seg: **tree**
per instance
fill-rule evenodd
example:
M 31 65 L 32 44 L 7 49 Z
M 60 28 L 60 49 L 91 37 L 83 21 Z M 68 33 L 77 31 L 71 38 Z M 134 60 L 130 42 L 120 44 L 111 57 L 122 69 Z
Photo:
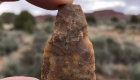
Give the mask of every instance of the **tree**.
M 36 22 L 33 16 L 27 11 L 22 11 L 16 18 L 14 25 L 15 29 L 20 30 L 22 30 L 26 32 L 31 33 L 33 32 L 33 27 L 35 26 Z
M 130 23 L 139 23 L 140 21 L 140 20 L 136 15 L 132 15 L 134 16 L 131 16 L 130 21 Z
M 31 33 L 33 32 L 33 26 L 34 26 L 31 21 L 32 20 L 28 20 L 25 24 L 25 30 L 26 32 Z
M 90 23 L 96 23 L 96 18 L 94 16 L 90 15 L 86 17 L 87 22 Z
M 3 21 L 3 23 L 9 24 L 14 22 L 16 15 L 14 13 L 6 12 L 7 13 L 3 13 L 1 16 L 1 20 Z
M 110 21 L 114 22 L 118 22 L 120 20 L 116 17 L 114 17 L 110 19 L 112 20 Z

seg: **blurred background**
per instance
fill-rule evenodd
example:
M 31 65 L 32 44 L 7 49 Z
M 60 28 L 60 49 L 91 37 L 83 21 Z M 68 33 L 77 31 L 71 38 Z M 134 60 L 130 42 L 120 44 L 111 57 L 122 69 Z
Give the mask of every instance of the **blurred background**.
M 138 0 L 81 0 L 75 0 L 73 4 L 79 4 L 81 5 L 86 16 L 87 22 L 88 22 L 89 38 L 93 45 L 95 53 L 96 66 L 96 70 L 97 80 L 140 80 L 140 15 L 140 11 L 139 7 L 140 1 Z M 32 5 L 23 0 L 16 2 L 5 2 L 0 5 L 0 78 L 8 77 L 13 76 L 27 76 L 39 78 L 40 80 L 42 61 L 43 63 L 43 50 L 45 46 L 47 41 L 51 36 L 55 22 L 55 17 L 58 11 L 48 11 Z

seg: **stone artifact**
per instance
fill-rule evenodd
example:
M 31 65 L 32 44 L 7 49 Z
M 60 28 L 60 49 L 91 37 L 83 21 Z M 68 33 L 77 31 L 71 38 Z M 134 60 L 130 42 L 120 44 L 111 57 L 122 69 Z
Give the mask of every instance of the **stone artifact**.
M 95 70 L 95 61 L 93 47 L 91 42 L 89 41 L 88 36 L 87 23 L 83 12 L 80 6 L 81 5 L 74 5 L 71 4 L 67 5 L 63 5 L 59 7 L 58 13 L 56 19 L 56 21 L 52 36 L 47 42 L 47 44 L 44 50 L 44 59 L 42 69 L 41 80 L 94 80 L 96 79 Z

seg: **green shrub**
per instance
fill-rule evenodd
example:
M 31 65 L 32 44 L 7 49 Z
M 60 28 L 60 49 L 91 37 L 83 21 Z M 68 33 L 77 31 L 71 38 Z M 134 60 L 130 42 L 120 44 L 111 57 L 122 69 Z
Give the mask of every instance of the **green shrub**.
M 54 24 L 52 21 L 51 23 L 49 23 L 45 29 L 45 30 L 48 34 L 52 34 L 53 30 Z
M 28 74 L 26 75 L 29 76 L 37 78 L 41 80 L 41 70 L 43 59 L 43 55 L 41 54 L 39 55 L 35 55 L 34 58 L 34 63 L 31 67 L 30 70 L 27 70 Z M 28 68 L 28 67 L 27 66 L 27 68 Z M 26 68 L 25 67 L 25 69 L 26 69 Z M 31 74 L 32 73 L 34 74 Z
M 130 29 L 134 30 L 138 29 L 138 26 L 134 25 L 133 25 L 129 27 L 131 28 Z
M 94 49 L 95 56 L 96 58 L 95 57 L 96 60 L 95 61 L 102 63 L 104 62 L 102 61 L 106 61 L 109 57 L 109 53 L 106 47 L 106 39 L 104 38 L 97 38 L 91 41 L 93 45 Z
M 0 37 L 0 50 L 1 50 L 0 54 L 1 56 L 8 55 L 12 52 L 18 49 L 18 45 L 16 41 L 15 37 L 12 36 L 7 34 L 2 34 L 1 32 Z
M 86 19 L 89 25 L 90 24 L 95 24 L 97 22 L 95 17 L 91 15 L 89 16 L 87 16 Z
M 43 55 L 41 54 L 36 54 L 38 53 L 32 50 L 28 50 L 24 52 L 23 53 L 22 55 L 24 56 L 21 58 L 21 62 L 20 63 L 22 64 L 20 64 L 22 67 L 21 66 L 22 70 L 22 74 L 20 75 L 25 76 L 35 77 L 39 79 L 41 78 L 41 70 L 43 59 Z
M 108 52 L 115 57 L 115 58 L 114 62 L 117 63 L 121 62 L 121 58 L 123 51 L 121 47 L 121 44 L 117 42 L 117 41 L 112 38 L 107 38 L 106 40 L 106 44 L 107 46 L 106 47 L 108 48 Z
M 98 62 L 97 61 L 95 65 L 96 69 L 96 73 L 102 73 L 102 64 Z
M 38 31 L 35 35 L 35 36 L 32 48 L 35 52 L 43 53 L 44 52 L 44 48 L 46 45 L 48 38 L 48 36 L 46 32 L 44 31 Z
M 127 73 L 123 72 L 122 71 L 119 75 L 119 79 L 127 79 Z
M 22 52 L 22 56 L 23 55 L 21 59 L 22 64 L 27 65 L 25 66 L 29 65 L 33 65 L 34 63 L 34 55 L 36 54 L 35 51 L 31 50 L 27 50 L 27 51 Z
M 14 13 L 6 12 L 7 13 L 3 13 L 1 16 L 1 19 L 3 23 L 5 23 L 9 24 L 14 22 L 16 15 Z
M 48 22 L 53 22 L 55 20 L 53 18 L 49 17 L 44 20 Z
M 27 11 L 22 11 L 16 18 L 14 25 L 15 29 L 20 30 L 27 31 L 25 32 L 32 33 L 33 31 L 33 29 L 36 23 L 34 17 Z
M 110 21 L 114 22 L 118 22 L 120 20 L 116 17 L 114 17 L 110 19 L 112 20 Z
M 122 57 L 121 57 L 123 53 L 123 49 L 121 48 L 121 44 L 119 43 L 114 39 L 110 37 L 101 37 L 97 38 L 93 40 L 90 41 L 92 42 L 94 49 L 96 62 L 100 62 L 101 63 L 110 61 L 110 60 L 112 58 L 109 56 L 114 56 L 114 59 L 112 60 L 111 61 L 115 61 L 113 62 L 117 63 L 121 62 Z
M 129 41 L 124 41 L 124 49 L 125 47 L 124 51 L 124 55 L 121 55 L 125 57 L 124 58 L 123 60 L 125 64 L 131 64 L 129 63 L 133 64 L 136 63 L 140 61 L 140 50 L 138 46 L 134 43 Z
M 2 66 L 2 68 L 1 73 L 2 77 L 6 77 L 19 76 L 22 74 L 20 67 L 19 62 L 16 61 L 12 59 L 8 59 L 10 60 Z
M 116 24 L 115 29 L 124 31 L 125 30 L 125 26 L 121 25 L 117 25 Z
M 4 64 L 2 68 L 2 72 L 1 70 L 2 74 L 1 73 L 2 77 L 6 77 L 19 76 L 23 76 L 34 77 L 40 79 L 41 79 L 41 69 L 43 60 L 43 56 L 42 54 L 32 53 L 32 51 L 25 51 L 22 58 L 17 60 L 9 59 L 8 60 L 7 64 Z M 31 61 L 30 60 L 32 59 L 32 64 L 28 64 L 31 63 L 27 61 Z M 30 57 L 26 57 L 29 55 L 30 55 Z
M 132 16 L 131 17 L 129 22 L 132 23 L 139 23 L 140 22 L 140 18 L 139 20 L 138 16 L 134 15 Z
M 104 61 L 106 62 L 111 61 L 115 63 L 131 64 L 132 64 L 136 63 L 140 61 L 140 48 L 134 43 L 130 41 L 124 41 L 123 44 L 121 44 L 116 40 L 110 37 L 100 37 L 92 40 L 91 41 L 93 44 L 95 55 L 96 62 L 103 63 Z M 110 57 L 112 56 L 113 58 Z
M 131 79 L 132 80 L 140 80 L 140 63 L 130 66 L 128 72 Z
M 0 21 L 0 29 L 4 28 L 3 27 L 3 24 L 1 20 Z

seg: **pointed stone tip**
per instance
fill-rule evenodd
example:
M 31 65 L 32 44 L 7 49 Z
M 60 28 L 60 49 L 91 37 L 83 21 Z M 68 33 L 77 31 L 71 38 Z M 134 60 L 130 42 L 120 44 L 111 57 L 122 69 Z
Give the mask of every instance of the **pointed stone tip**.
M 78 18 L 83 20 L 84 22 L 82 23 L 86 23 L 86 19 L 82 9 L 81 6 L 76 4 L 77 5 L 69 4 L 65 4 L 67 5 L 63 5 L 59 6 L 58 13 L 57 17 L 58 16 L 60 16 L 66 18 L 73 19 Z
M 86 36 L 87 36 L 88 31 L 87 30 L 87 24 L 85 16 L 80 5 L 66 4 L 68 5 L 61 5 L 58 10 L 58 14 L 57 14 L 55 26 L 53 34 L 53 36 L 52 40 L 57 40 L 57 41 L 59 40 L 65 42 L 63 41 L 68 42 L 73 42 L 73 41 L 77 42 Z

